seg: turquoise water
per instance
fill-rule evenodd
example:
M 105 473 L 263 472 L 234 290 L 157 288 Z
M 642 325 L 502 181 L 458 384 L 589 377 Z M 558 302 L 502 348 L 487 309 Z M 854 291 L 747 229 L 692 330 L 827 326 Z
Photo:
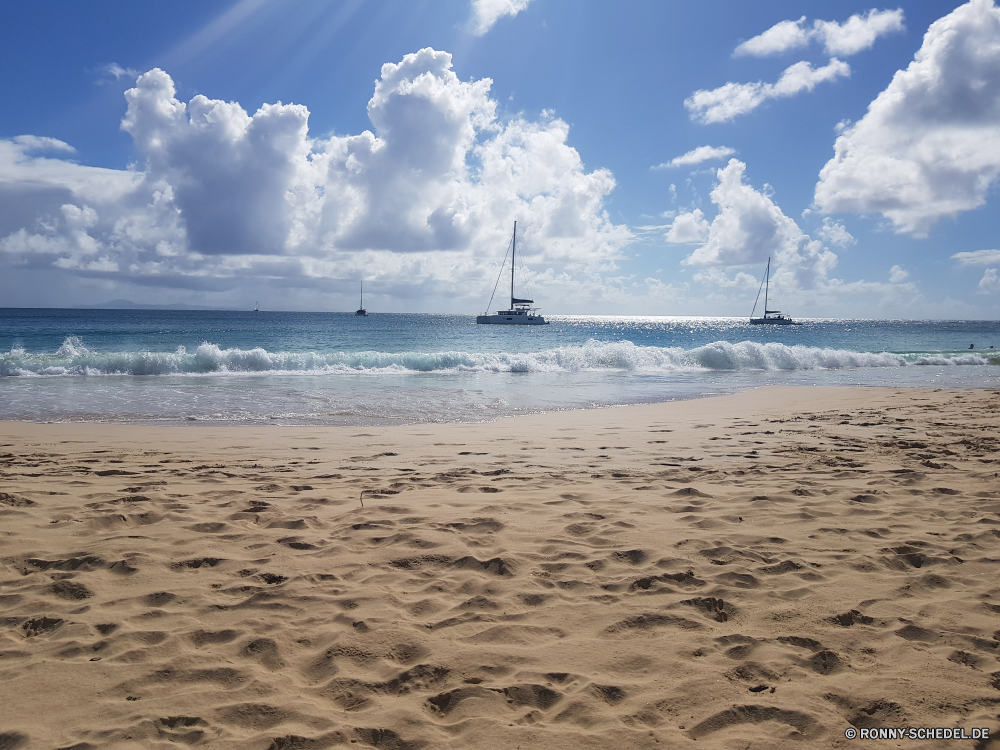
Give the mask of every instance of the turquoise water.
M 730 392 L 765 384 L 869 385 L 1000 388 L 1000 351 L 1000 323 L 993 321 L 806 320 L 802 326 L 750 326 L 745 318 L 551 317 L 551 325 L 540 327 L 476 326 L 474 316 L 434 315 L 316 313 L 27 309 L 0 309 L 0 419 L 62 421 L 361 424 L 483 420 L 541 411 L 652 402 Z

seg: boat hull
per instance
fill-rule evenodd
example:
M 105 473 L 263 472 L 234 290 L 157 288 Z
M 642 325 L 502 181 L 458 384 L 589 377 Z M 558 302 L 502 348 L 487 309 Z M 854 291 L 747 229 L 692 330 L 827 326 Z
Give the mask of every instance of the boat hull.
M 755 325 L 802 325 L 802 323 L 796 322 L 789 318 L 750 318 L 749 323 Z
M 510 315 L 499 314 L 495 315 L 477 315 L 476 324 L 518 325 L 545 325 L 549 323 L 540 315 L 534 315 L 516 314 Z

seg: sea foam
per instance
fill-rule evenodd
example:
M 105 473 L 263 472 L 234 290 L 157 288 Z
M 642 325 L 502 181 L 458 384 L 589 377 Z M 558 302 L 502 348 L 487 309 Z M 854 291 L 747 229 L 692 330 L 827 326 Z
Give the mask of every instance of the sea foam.
M 344 351 L 270 352 L 260 347 L 251 349 L 223 348 L 213 343 L 202 343 L 192 354 L 182 346 L 171 352 L 100 352 L 89 349 L 79 337 L 68 337 L 54 354 L 31 353 L 17 347 L 0 356 L 0 376 L 31 377 L 88 377 L 118 375 L 143 376 L 235 374 L 262 374 L 347 375 L 351 374 L 600 372 L 605 371 L 663 373 L 678 372 L 835 370 L 861 368 L 891 368 L 926 365 L 946 366 L 999 364 L 994 360 L 975 353 L 954 354 L 866 352 L 773 343 L 719 341 L 693 348 L 639 346 L 631 342 L 588 342 L 584 345 L 560 347 L 534 352 L 416 352 Z

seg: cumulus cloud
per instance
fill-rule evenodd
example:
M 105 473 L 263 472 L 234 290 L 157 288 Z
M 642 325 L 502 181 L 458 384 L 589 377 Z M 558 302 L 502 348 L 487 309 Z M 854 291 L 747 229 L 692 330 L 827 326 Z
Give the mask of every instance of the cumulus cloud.
M 484 35 L 502 16 L 515 16 L 527 7 L 531 0 L 472 0 L 471 7 L 470 30 L 477 35 Z
M 1000 264 L 1000 250 L 996 249 L 988 249 L 969 252 L 960 252 L 952 255 L 951 258 L 958 261 L 962 266 L 970 266 Z
M 987 249 L 976 251 L 955 253 L 951 257 L 963 266 L 970 267 L 994 265 L 1000 265 L 1000 249 Z M 991 294 L 1000 292 L 1000 279 L 996 268 L 986 268 L 977 288 L 981 294 Z
M 579 154 L 569 143 L 569 126 L 556 117 L 499 121 L 489 79 L 461 81 L 453 71 L 450 54 L 427 48 L 384 66 L 367 109 L 373 130 L 316 139 L 308 133 L 308 110 L 300 104 L 266 104 L 250 115 L 240 104 L 199 96 L 180 102 L 170 75 L 158 68 L 141 75 L 126 93 L 127 109 L 120 126 L 132 136 L 141 161 L 128 170 L 95 169 L 41 153 L 71 149 L 57 140 L 26 136 L 0 143 L 0 261 L 36 268 L 52 268 L 137 285 L 209 291 L 232 289 L 243 284 L 278 284 L 302 290 L 329 288 L 330 279 L 380 278 L 383 288 L 405 297 L 465 298 L 480 293 L 501 257 L 513 220 L 518 219 L 519 245 L 531 265 L 547 265 L 557 292 L 578 279 L 612 271 L 632 233 L 608 219 L 602 203 L 616 183 L 608 170 L 585 170 Z
M 301 185 L 299 170 L 307 168 L 311 145 L 307 138 L 308 109 L 300 105 L 263 105 L 251 118 L 239 104 L 195 96 L 188 105 L 176 99 L 173 81 L 163 70 L 155 69 L 139 77 L 135 87 L 124 93 L 129 106 L 121 125 L 147 159 L 145 176 L 150 184 L 169 186 L 175 207 L 183 217 L 190 245 L 205 254 L 280 254 L 286 250 L 294 209 L 295 189 Z
M 706 161 L 725 158 L 736 153 L 734 149 L 725 146 L 719 147 L 706 146 L 698 147 L 680 156 L 676 157 L 670 161 L 657 165 L 652 169 L 663 169 L 697 165 Z
M 665 236 L 667 242 L 673 244 L 701 244 L 707 240 L 709 233 L 709 223 L 700 209 L 695 209 L 691 212 L 678 214 L 674 219 Z
M 775 278 L 787 288 L 809 289 L 824 282 L 828 272 L 837 264 L 837 256 L 804 233 L 793 220 L 784 214 L 768 195 L 744 183 L 745 164 L 733 158 L 717 174 L 719 183 L 711 192 L 711 200 L 718 208 L 718 213 L 710 225 L 707 240 L 682 262 L 687 265 L 702 266 L 763 266 L 772 257 L 772 267 L 779 269 Z
M 991 0 L 973 0 L 931 24 L 911 65 L 895 74 L 889 86 L 870 104 L 863 119 L 845 128 L 834 144 L 835 155 L 822 169 L 815 192 L 815 205 L 824 212 L 880 213 L 892 221 L 897 232 L 925 236 L 939 220 L 984 205 L 988 189 L 1000 174 L 1000 43 L 1000 11 Z
M 986 294 L 994 294 L 1000 292 L 1000 277 L 998 277 L 998 270 L 995 268 L 986 269 L 978 285 L 979 293 Z
M 712 90 L 698 90 L 685 100 L 684 104 L 692 120 L 706 124 L 731 121 L 738 116 L 752 111 L 769 99 L 790 97 L 805 91 L 812 91 L 817 84 L 850 75 L 850 65 L 834 57 L 827 65 L 816 68 L 804 60 L 787 67 L 777 83 L 729 83 Z
M 890 270 L 890 282 L 894 284 L 899 284 L 904 282 L 909 276 L 908 272 L 899 265 L 893 265 Z
M 828 54 L 849 56 L 871 47 L 879 36 L 905 30 L 903 9 L 889 10 L 870 9 L 866 14 L 855 14 L 842 24 L 834 21 L 815 20 L 811 28 L 807 28 L 805 15 L 796 21 L 788 20 L 779 22 L 761 34 L 738 45 L 733 53 L 737 56 L 768 56 L 806 47 L 813 40 L 820 42 Z
M 856 244 L 857 240 L 850 233 L 844 225 L 833 221 L 828 217 L 824 218 L 822 227 L 818 230 L 817 234 L 831 244 L 841 247 L 847 247 Z

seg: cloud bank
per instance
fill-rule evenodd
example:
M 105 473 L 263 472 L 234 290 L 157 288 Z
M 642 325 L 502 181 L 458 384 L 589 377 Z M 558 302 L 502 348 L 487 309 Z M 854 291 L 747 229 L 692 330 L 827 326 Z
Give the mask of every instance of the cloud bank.
M 991 0 L 973 0 L 931 24 L 914 59 L 906 69 L 898 71 L 887 88 L 870 104 L 863 119 L 847 127 L 836 140 L 834 157 L 823 167 L 815 191 L 815 204 L 822 212 L 880 213 L 892 222 L 897 232 L 924 237 L 939 220 L 983 205 L 989 188 L 1000 174 L 1000 10 Z
M 805 47 L 813 40 L 820 42 L 828 55 L 849 56 L 872 47 L 879 36 L 905 30 L 903 9 L 889 10 L 873 9 L 864 14 L 855 14 L 842 24 L 834 21 L 815 20 L 811 28 L 807 27 L 805 15 L 796 21 L 788 20 L 779 22 L 761 34 L 738 45 L 734 52 L 734 56 L 770 56 Z
M 450 54 L 427 48 L 384 66 L 367 109 L 373 128 L 360 134 L 315 138 L 309 136 L 307 107 L 296 104 L 266 104 L 250 115 L 240 104 L 198 96 L 185 103 L 177 99 L 172 77 L 158 68 L 143 74 L 126 94 L 127 110 L 120 127 L 132 136 L 141 162 L 126 170 L 89 168 L 61 158 L 73 149 L 58 140 L 26 136 L 0 143 L 0 261 L 23 268 L 50 269 L 136 285 L 220 292 L 246 283 L 278 285 L 305 290 L 327 288 L 331 279 L 380 278 L 386 286 L 415 298 L 446 294 L 450 298 L 479 297 L 500 258 L 514 218 L 529 265 L 546 266 L 557 290 L 611 268 L 632 236 L 625 226 L 610 223 L 602 204 L 616 183 L 608 170 L 586 171 L 577 150 L 568 145 L 569 127 L 557 118 L 498 120 L 489 79 L 462 82 L 454 72 Z

